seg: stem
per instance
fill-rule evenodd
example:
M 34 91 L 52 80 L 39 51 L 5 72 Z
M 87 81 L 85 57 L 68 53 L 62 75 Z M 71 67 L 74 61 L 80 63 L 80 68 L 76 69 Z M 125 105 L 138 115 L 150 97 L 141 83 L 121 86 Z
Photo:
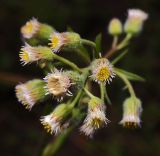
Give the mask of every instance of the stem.
M 62 56 L 59 56 L 54 53 L 53 54 L 53 58 L 58 60 L 68 65 L 77 71 L 81 73 L 82 71 L 81 70 L 77 65 L 66 59 L 61 57 Z
M 85 88 L 84 89 L 84 90 L 86 93 L 90 98 L 94 98 L 95 97 L 90 91 Z
M 112 48 L 115 48 L 118 42 L 118 36 L 115 36 L 113 37 Z
M 85 44 L 90 46 L 93 47 L 93 58 L 94 60 L 96 53 L 97 55 L 96 51 L 97 53 L 96 44 L 95 43 L 89 40 L 83 39 L 81 39 L 82 44 Z M 97 56 L 96 55 L 96 57 L 97 57 Z
M 77 95 L 71 104 L 70 104 L 72 108 L 77 104 L 79 99 L 81 98 L 83 91 L 83 89 L 81 89 L 78 93 Z M 82 88 L 83 86 L 84 88 L 84 86 L 86 82 L 87 77 L 88 77 L 89 70 L 87 67 L 86 70 L 85 68 L 83 72 L 84 80 Z
M 78 101 L 81 97 L 83 92 L 82 93 L 82 88 L 78 93 L 74 100 L 73 101 L 70 105 L 72 108 L 76 105 Z
M 90 46 L 95 48 L 96 50 L 96 44 L 93 42 L 89 40 L 83 39 L 81 39 L 81 41 L 82 43 Z
M 117 50 L 119 50 L 123 48 L 127 45 L 129 40 L 131 39 L 132 35 L 133 34 L 127 34 L 123 41 L 117 46 Z
M 127 34 L 125 38 L 120 42 L 122 43 L 120 43 L 116 46 L 111 48 L 105 55 L 104 57 L 109 58 L 116 52 L 119 50 L 120 50 L 125 47 L 128 43 L 132 36 L 131 34 Z
M 102 81 L 100 84 L 100 88 L 101 98 L 104 103 L 105 92 L 104 83 Z
M 44 150 L 42 154 L 42 156 L 54 156 L 60 149 L 66 140 L 68 136 L 69 138 L 69 134 L 73 131 L 74 127 L 73 125 L 72 127 L 70 127 L 67 129 L 61 134 L 53 141 L 47 145 L 47 146 Z
M 118 76 L 123 80 L 127 87 L 129 92 L 132 97 L 136 97 L 134 90 L 130 82 L 125 76 L 125 75 L 117 71 L 115 71 Z

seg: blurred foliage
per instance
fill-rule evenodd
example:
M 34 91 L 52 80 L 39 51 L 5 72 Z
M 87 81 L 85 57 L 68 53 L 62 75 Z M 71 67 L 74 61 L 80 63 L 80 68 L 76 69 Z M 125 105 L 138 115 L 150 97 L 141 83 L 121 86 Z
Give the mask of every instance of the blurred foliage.
M 0 0 L 0 43 L 1 47 L 0 54 L 0 82 L 1 104 L 0 109 L 1 139 L 0 143 L 1 151 L 1 155 L 6 156 L 36 156 L 40 155 L 45 144 L 53 139 L 53 136 L 46 134 L 39 122 L 39 117 L 43 112 L 40 111 L 46 106 L 40 105 L 29 113 L 17 102 L 14 93 L 14 86 L 17 82 L 26 80 L 33 77 L 44 76 L 35 68 L 21 67 L 18 56 L 19 49 L 22 44 L 20 37 L 19 29 L 26 21 L 32 17 L 36 17 L 40 21 L 48 23 L 54 26 L 59 31 L 65 31 L 70 26 L 75 31 L 79 33 L 84 37 L 94 40 L 94 38 L 98 33 L 102 33 L 102 41 L 105 43 L 111 43 L 111 37 L 107 36 L 107 24 L 112 17 L 119 17 L 124 21 L 127 8 L 139 8 L 148 12 L 150 16 L 144 27 L 145 28 L 141 35 L 135 40 L 134 40 L 129 52 L 119 64 L 125 69 L 143 76 L 147 82 L 135 84 L 134 86 L 138 96 L 142 98 L 144 110 L 142 118 L 142 128 L 137 130 L 127 130 L 120 127 L 117 123 L 120 121 L 122 109 L 121 107 L 124 95 L 115 88 L 116 79 L 112 86 L 108 88 L 110 97 L 115 97 L 108 109 L 108 118 L 112 121 L 107 128 L 98 132 L 94 139 L 90 140 L 80 136 L 78 131 L 74 132 L 58 155 L 62 156 L 66 155 L 89 156 L 125 156 L 160 156 L 160 113 L 159 104 L 160 98 L 159 94 L 160 90 L 160 86 L 159 82 L 160 76 L 159 72 L 160 68 L 160 51 L 160 25 L 159 18 L 160 14 L 159 10 L 160 0 L 147 0 L 143 1 L 137 0 L 123 0 L 119 1 L 115 0 L 110 1 L 102 0 L 44 0 Z M 108 49 L 110 44 L 106 44 L 106 47 L 102 47 L 104 51 Z

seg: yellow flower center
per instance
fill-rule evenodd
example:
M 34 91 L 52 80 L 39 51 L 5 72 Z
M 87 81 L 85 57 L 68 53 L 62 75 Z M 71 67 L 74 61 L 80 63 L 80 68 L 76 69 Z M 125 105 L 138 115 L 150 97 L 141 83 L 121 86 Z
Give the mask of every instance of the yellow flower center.
M 97 128 L 100 128 L 103 124 L 103 122 L 98 118 L 94 118 L 91 123 L 91 125 Z
M 97 80 L 102 81 L 108 80 L 110 76 L 111 73 L 110 72 L 109 68 L 107 66 L 102 68 L 98 71 L 97 76 Z
M 123 123 L 123 127 L 130 128 L 137 128 L 138 126 L 139 125 L 135 122 L 128 122 L 130 121 Z
M 25 26 L 22 27 L 22 33 L 25 34 L 31 34 L 33 31 L 34 27 L 32 22 L 27 22 Z
M 51 40 L 51 45 L 50 43 L 51 47 L 52 48 L 54 48 L 52 49 L 56 48 L 59 42 L 59 37 L 55 35 L 54 35 Z
M 29 56 L 27 52 L 28 51 L 24 51 L 20 54 L 20 58 L 26 62 L 29 62 Z
M 51 125 L 48 124 L 50 123 L 46 123 L 42 122 L 42 123 L 44 127 L 47 131 L 48 133 L 52 134 L 52 130 Z

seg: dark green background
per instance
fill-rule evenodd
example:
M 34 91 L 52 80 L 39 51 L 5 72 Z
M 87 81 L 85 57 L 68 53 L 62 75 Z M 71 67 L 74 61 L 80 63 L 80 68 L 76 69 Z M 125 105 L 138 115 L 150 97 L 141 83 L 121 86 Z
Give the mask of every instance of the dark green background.
M 42 77 L 41 73 L 34 65 L 22 67 L 19 62 L 18 53 L 22 43 L 19 31 L 20 27 L 29 19 L 33 17 L 38 18 L 40 22 L 45 22 L 54 26 L 60 32 L 65 31 L 67 26 L 70 26 L 83 37 L 93 40 L 99 32 L 103 32 L 103 50 L 108 49 L 111 42 L 111 37 L 107 35 L 107 24 L 112 17 L 118 17 L 124 22 L 127 15 L 126 9 L 131 8 L 139 8 L 144 10 L 149 13 L 149 20 L 145 23 L 145 27 L 141 35 L 132 41 L 129 53 L 119 65 L 121 67 L 139 74 L 146 78 L 147 83 L 134 83 L 134 87 L 138 96 L 143 102 L 144 111 L 142 117 L 142 128 L 137 130 L 127 130 L 122 128 L 117 124 L 121 118 L 122 109 L 121 108 L 122 102 L 127 94 L 121 90 L 122 85 L 116 78 L 113 83 L 109 88 L 109 93 L 113 103 L 113 106 L 108 106 L 107 115 L 111 122 L 108 127 L 99 131 L 92 140 L 88 139 L 83 136 L 80 136 L 78 130 L 73 133 L 58 155 L 61 156 L 70 156 L 74 155 L 79 156 L 146 156 L 160 156 L 160 109 L 159 111 L 160 98 L 159 94 L 160 88 L 159 82 L 160 78 L 160 58 L 160 1 L 158 0 L 72 0 L 68 1 L 62 0 L 0 0 L 0 103 L 0 153 L 1 156 L 39 156 L 44 145 L 52 139 L 51 135 L 46 134 L 38 119 L 42 114 L 44 106 L 38 106 L 29 112 L 20 104 L 17 101 L 14 94 L 14 87 L 17 82 L 27 80 L 36 77 Z

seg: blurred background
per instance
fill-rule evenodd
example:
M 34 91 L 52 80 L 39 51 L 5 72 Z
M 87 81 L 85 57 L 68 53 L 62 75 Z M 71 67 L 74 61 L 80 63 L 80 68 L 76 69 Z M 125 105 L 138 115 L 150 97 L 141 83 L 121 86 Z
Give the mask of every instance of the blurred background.
M 114 17 L 118 17 L 124 22 L 126 18 L 128 8 L 139 8 L 149 13 L 149 19 L 145 24 L 143 32 L 137 38 L 133 39 L 130 49 L 129 54 L 118 64 L 120 67 L 138 74 L 146 78 L 147 82 L 143 83 L 133 83 L 135 89 L 138 97 L 140 97 L 143 102 L 144 111 L 142 117 L 142 128 L 137 130 L 132 130 L 124 129 L 117 123 L 121 120 L 122 112 L 122 102 L 127 94 L 121 90 L 122 84 L 115 80 L 113 84 L 109 86 L 109 94 L 113 104 L 107 108 L 108 117 L 111 121 L 107 128 L 98 131 L 94 138 L 90 140 L 79 134 L 78 130 L 74 131 L 58 154 L 60 156 L 76 155 L 77 156 L 134 156 L 160 156 L 160 95 L 159 96 L 160 88 L 160 58 L 160 8 L 160 1 L 158 0 L 107 0 L 0 0 L 0 102 L 0 156 L 39 156 L 44 146 L 53 139 L 53 136 L 47 134 L 39 122 L 39 118 L 42 114 L 42 106 L 38 106 L 29 112 L 18 102 L 15 96 L 14 88 L 16 84 L 34 78 L 43 77 L 41 71 L 33 65 L 22 67 L 19 60 L 18 53 L 22 44 L 20 33 L 20 28 L 29 18 L 36 17 L 40 21 L 54 26 L 57 30 L 61 32 L 66 30 L 67 26 L 71 26 L 73 30 L 81 34 L 82 37 L 93 40 L 99 32 L 103 33 L 103 51 L 107 50 L 111 43 L 111 38 L 107 33 L 107 26 L 110 19 Z

